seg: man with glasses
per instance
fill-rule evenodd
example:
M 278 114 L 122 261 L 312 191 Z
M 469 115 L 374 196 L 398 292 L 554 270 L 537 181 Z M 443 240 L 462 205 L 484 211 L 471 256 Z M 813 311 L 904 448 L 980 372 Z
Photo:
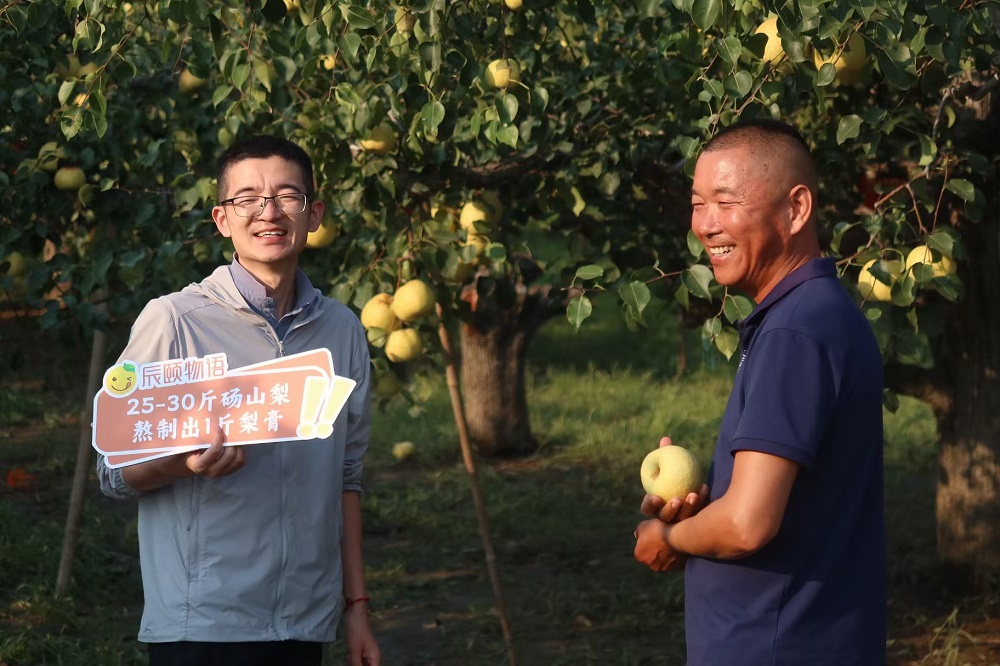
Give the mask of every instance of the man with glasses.
M 218 171 L 219 202 L 211 216 L 221 234 L 231 239 L 235 250 L 232 265 L 220 267 L 202 282 L 150 302 L 137 319 L 121 358 L 139 363 L 226 353 L 230 369 L 322 348 L 330 350 L 336 372 L 358 383 L 328 439 L 268 445 L 226 447 L 221 429 L 210 448 L 110 470 L 102 456 L 96 464 L 103 492 L 114 498 L 138 497 L 140 554 L 145 602 L 138 640 L 149 643 L 150 665 L 217 665 L 322 664 L 322 644 L 333 641 L 342 615 L 351 666 L 379 665 L 379 649 L 370 626 L 362 558 L 360 501 L 362 461 L 369 437 L 369 359 L 364 329 L 351 310 L 317 291 L 297 265 L 309 232 L 319 228 L 325 206 L 316 199 L 311 161 L 302 149 L 285 139 L 259 136 L 233 146 L 221 156 Z

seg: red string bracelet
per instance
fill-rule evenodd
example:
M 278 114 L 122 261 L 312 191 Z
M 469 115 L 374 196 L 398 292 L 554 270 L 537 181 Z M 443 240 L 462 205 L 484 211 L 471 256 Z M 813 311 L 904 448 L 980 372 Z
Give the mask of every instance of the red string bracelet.
M 345 609 L 349 609 L 355 604 L 361 602 L 370 602 L 370 597 L 366 596 L 358 597 L 352 599 L 346 596 L 344 597 L 345 605 Z

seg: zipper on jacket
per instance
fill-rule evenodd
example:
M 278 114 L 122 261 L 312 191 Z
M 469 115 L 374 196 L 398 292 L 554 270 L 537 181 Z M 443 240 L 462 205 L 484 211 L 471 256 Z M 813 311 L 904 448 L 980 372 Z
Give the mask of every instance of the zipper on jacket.
M 278 446 L 279 458 L 279 511 L 278 516 L 281 538 L 281 555 L 276 585 L 272 623 L 273 630 L 279 640 L 286 640 L 286 633 L 287 627 L 281 616 L 281 612 L 284 606 L 285 572 L 287 567 L 289 544 L 289 537 L 286 516 L 286 450 L 285 446 Z M 278 358 L 282 358 L 285 354 L 283 339 L 278 338 L 276 330 L 267 325 L 277 345 Z
M 279 475 L 280 480 L 279 507 L 279 522 L 281 534 L 281 555 L 275 594 L 275 615 L 272 622 L 275 632 L 280 640 L 286 640 L 285 632 L 287 628 L 281 615 L 281 611 L 284 607 L 285 573 L 288 564 L 289 538 L 286 511 L 286 483 L 285 479 L 286 465 L 286 452 L 285 447 L 279 447 Z

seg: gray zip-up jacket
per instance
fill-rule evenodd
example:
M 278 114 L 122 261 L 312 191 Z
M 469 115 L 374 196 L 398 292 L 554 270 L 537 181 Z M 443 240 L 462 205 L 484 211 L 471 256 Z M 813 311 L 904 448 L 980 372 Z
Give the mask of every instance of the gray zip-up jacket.
M 354 313 L 342 304 L 319 293 L 295 318 L 281 341 L 271 326 L 245 303 L 225 265 L 202 282 L 149 302 L 136 321 L 121 359 L 140 363 L 226 352 L 230 369 L 324 347 L 330 350 L 336 375 L 352 378 L 358 383 L 327 439 L 248 446 L 245 468 L 219 479 L 190 477 L 153 491 L 141 493 L 124 483 L 120 469 L 109 469 L 101 456 L 96 464 L 102 491 L 115 499 L 138 496 L 140 556 L 145 602 L 138 640 L 146 642 L 299 640 L 333 642 L 342 609 L 342 492 L 361 490 L 362 460 L 369 439 L 369 354 L 364 330 Z

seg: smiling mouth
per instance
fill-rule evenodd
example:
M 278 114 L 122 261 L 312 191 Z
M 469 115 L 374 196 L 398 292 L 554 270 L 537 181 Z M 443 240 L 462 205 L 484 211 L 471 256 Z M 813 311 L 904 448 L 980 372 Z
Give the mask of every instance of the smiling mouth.
M 283 237 L 287 235 L 287 232 L 283 230 L 271 230 L 255 233 L 254 236 L 260 238 L 270 238 Z
M 731 251 L 735 250 L 735 246 L 731 245 L 727 246 L 724 246 L 707 248 L 710 255 L 714 257 L 719 257 L 727 255 Z

